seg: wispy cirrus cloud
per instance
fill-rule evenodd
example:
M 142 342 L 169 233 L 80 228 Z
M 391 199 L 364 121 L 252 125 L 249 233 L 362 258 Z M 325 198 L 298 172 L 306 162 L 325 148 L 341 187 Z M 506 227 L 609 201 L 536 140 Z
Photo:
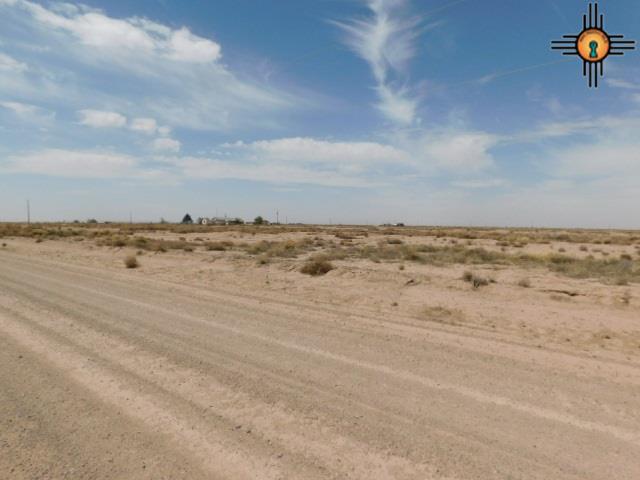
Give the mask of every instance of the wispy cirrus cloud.
M 0 71 L 13 72 L 25 72 L 28 68 L 26 64 L 18 61 L 10 56 L 6 54 L 0 52 Z
M 56 113 L 35 105 L 20 102 L 10 101 L 2 101 L 0 104 L 0 108 L 11 112 L 21 120 L 27 124 L 37 125 L 41 126 L 52 123 L 56 117 Z
M 332 22 L 346 34 L 345 43 L 358 55 L 367 62 L 370 67 L 376 82 L 376 88 L 379 100 L 377 107 L 392 122 L 405 126 L 414 123 L 419 100 L 406 85 L 402 78 L 410 60 L 416 55 L 416 41 L 420 33 L 420 17 L 406 15 L 407 0 L 367 0 L 367 6 L 371 12 L 370 18 L 352 20 L 347 22 L 337 21 Z

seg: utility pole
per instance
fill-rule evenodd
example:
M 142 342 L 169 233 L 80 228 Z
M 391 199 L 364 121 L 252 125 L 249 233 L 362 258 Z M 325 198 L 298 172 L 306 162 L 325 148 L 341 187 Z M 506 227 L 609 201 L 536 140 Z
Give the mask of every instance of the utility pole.
M 276 211 L 276 216 L 277 220 L 276 222 L 277 224 L 281 223 L 279 221 L 279 210 Z
M 27 199 L 27 223 L 29 226 L 30 222 L 30 200 Z

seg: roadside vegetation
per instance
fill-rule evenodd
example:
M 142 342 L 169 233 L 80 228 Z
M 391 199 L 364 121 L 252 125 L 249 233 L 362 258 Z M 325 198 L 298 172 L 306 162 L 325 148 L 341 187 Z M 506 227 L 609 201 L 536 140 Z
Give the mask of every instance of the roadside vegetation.
M 540 229 L 494 229 L 383 227 L 350 227 L 259 225 L 239 225 L 217 226 L 163 224 L 101 224 L 92 222 L 61 224 L 0 224 L 0 239 L 20 237 L 42 242 L 51 240 L 92 241 L 99 246 L 114 248 L 131 248 L 141 252 L 163 253 L 171 251 L 225 253 L 254 257 L 258 263 L 264 265 L 278 259 L 300 259 L 311 264 L 321 259 L 328 264 L 332 262 L 364 259 L 377 263 L 398 263 L 403 266 L 410 263 L 438 266 L 457 265 L 472 266 L 515 266 L 525 268 L 543 268 L 571 278 L 596 279 L 609 284 L 622 285 L 640 281 L 640 233 L 636 231 L 571 230 L 563 231 Z M 567 253 L 565 248 L 555 248 L 546 253 L 532 254 L 521 250 L 529 244 L 549 244 L 553 242 L 575 243 L 578 256 Z M 611 254 L 603 249 L 605 245 L 636 246 L 633 254 Z M 234 238 L 214 241 L 202 237 L 219 234 Z M 296 238 L 278 241 L 277 236 L 286 233 Z M 526 289 L 529 284 L 523 280 L 518 284 Z M 471 282 L 478 289 L 484 282 Z M 313 271 L 310 266 L 304 273 Z M 482 241 L 484 246 L 475 245 Z
M 135 269 L 139 267 L 140 266 L 136 256 L 134 255 L 129 255 L 124 259 L 124 263 L 127 269 Z

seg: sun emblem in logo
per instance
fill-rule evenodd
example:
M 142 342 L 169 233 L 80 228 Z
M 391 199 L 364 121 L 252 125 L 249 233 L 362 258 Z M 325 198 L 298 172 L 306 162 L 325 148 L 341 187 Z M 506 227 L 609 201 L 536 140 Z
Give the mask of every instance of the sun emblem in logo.
M 588 14 L 583 14 L 583 29 L 578 35 L 563 35 L 564 40 L 553 40 L 551 48 L 555 50 L 562 50 L 564 55 L 577 55 L 583 60 L 583 76 L 588 77 L 589 87 L 598 88 L 598 78 L 604 76 L 604 60 L 610 56 L 622 56 L 626 51 L 635 49 L 636 42 L 632 40 L 624 40 L 624 35 L 609 35 L 604 29 L 604 15 L 599 12 L 598 4 L 590 3 Z

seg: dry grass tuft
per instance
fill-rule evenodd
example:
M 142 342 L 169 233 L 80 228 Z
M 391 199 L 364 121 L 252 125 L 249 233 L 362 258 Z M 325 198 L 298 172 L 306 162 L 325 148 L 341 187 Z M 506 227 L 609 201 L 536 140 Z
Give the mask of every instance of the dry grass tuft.
M 124 263 L 127 269 L 135 269 L 139 267 L 140 266 L 136 256 L 134 255 L 129 255 L 124 259 Z
M 313 276 L 320 276 L 324 275 L 329 272 L 335 268 L 326 258 L 321 257 L 317 257 L 309 260 L 304 264 L 300 271 L 301 273 Z
M 216 242 L 211 242 L 207 243 L 205 247 L 207 251 L 225 251 L 234 247 L 234 243 L 230 241 L 218 241 Z
M 487 286 L 491 283 L 495 283 L 495 281 L 492 282 L 491 280 L 480 276 L 474 273 L 466 270 L 463 274 L 462 279 L 466 282 L 472 285 L 474 289 L 478 289 L 481 287 Z
M 520 287 L 525 288 L 529 288 L 531 287 L 531 283 L 529 279 L 527 278 L 522 278 L 522 279 L 518 281 L 517 285 Z
M 628 291 L 628 290 L 624 292 L 621 298 L 621 300 L 625 305 L 629 305 L 630 304 L 632 299 L 632 295 L 630 291 Z
M 426 320 L 449 325 L 458 325 L 464 318 L 463 312 L 459 310 L 454 310 L 441 306 L 425 307 L 420 316 Z

